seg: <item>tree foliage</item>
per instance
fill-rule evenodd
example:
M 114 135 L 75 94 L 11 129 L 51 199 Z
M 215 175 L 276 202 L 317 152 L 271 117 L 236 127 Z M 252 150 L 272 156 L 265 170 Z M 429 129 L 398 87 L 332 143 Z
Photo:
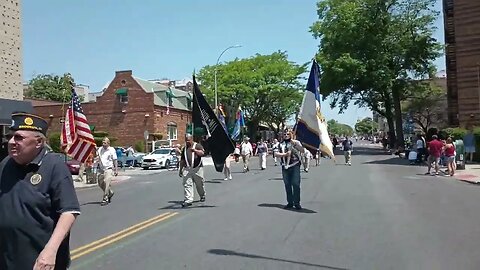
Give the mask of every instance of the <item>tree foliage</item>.
M 378 128 L 378 124 L 376 122 L 375 123 L 371 117 L 367 117 L 359 121 L 355 124 L 355 131 L 359 134 L 365 135 L 375 133 L 373 132 L 377 132 Z
M 39 74 L 30 80 L 27 91 L 25 93 L 25 97 L 32 98 L 36 98 L 54 101 L 63 102 L 69 102 L 71 99 L 71 88 L 74 81 L 72 77 L 68 74 L 64 74 L 63 76 L 48 74 Z M 79 97 L 80 99 L 83 97 Z
M 435 84 L 433 81 L 428 80 L 426 81 L 421 81 L 413 82 L 410 86 L 412 95 L 403 102 L 402 103 L 402 109 L 413 121 L 416 124 L 421 128 L 423 133 L 426 134 L 429 129 L 436 123 L 439 128 L 443 127 L 442 123 L 446 123 L 447 122 L 445 111 L 447 99 L 445 90 Z
M 320 39 L 320 44 L 317 59 L 322 68 L 321 91 L 325 99 L 328 95 L 332 99 L 331 106 L 338 107 L 342 112 L 352 102 L 360 106 L 365 106 L 385 117 L 388 121 L 390 130 L 397 130 L 397 144 L 403 144 L 402 119 L 400 101 L 409 96 L 408 85 L 411 80 L 430 75 L 434 73 L 434 61 L 440 54 L 441 45 L 432 37 L 434 28 L 433 24 L 438 14 L 433 8 L 436 0 L 325 0 L 318 3 L 318 13 L 319 19 L 310 29 L 314 37 Z
M 226 122 L 231 126 L 235 119 L 235 113 L 240 104 L 245 113 L 247 122 L 250 128 L 250 132 L 255 132 L 260 122 L 267 124 L 273 123 L 278 127 L 285 123 L 289 117 L 298 111 L 302 100 L 304 86 L 299 80 L 300 76 L 306 71 L 306 65 L 299 65 L 289 61 L 286 52 L 276 52 L 269 55 L 256 55 L 246 59 L 239 59 L 216 66 L 205 66 L 199 72 L 198 77 L 202 84 L 202 91 L 212 105 L 214 98 L 214 76 L 216 67 L 217 76 L 218 101 L 222 104 L 227 115 Z
M 328 129 L 329 133 L 333 135 L 344 136 L 352 136 L 354 131 L 352 127 L 346 124 L 344 124 L 340 123 L 333 119 L 332 119 L 328 121 L 327 120 Z

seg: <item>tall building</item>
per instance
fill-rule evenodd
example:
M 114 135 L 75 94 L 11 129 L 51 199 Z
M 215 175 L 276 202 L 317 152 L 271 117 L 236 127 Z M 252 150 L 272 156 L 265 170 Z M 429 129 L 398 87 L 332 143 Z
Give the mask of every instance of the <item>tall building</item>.
M 447 81 L 448 117 L 449 125 L 455 126 L 480 125 L 480 1 L 476 0 L 443 0 L 446 52 Z
M 22 60 L 21 49 L 21 30 L 20 26 L 21 22 L 20 13 L 20 0 L 3 0 L 0 4 L 0 10 L 1 14 L 0 21 L 0 98 L 16 100 L 23 100 L 22 71 L 21 58 Z
M 21 51 L 21 23 L 20 0 L 2 0 L 0 3 L 0 93 L 0 161 L 7 155 L 6 139 L 5 135 L 11 123 L 11 116 L 12 112 L 16 111 L 33 112 L 33 108 L 30 102 L 23 101 L 22 66 L 21 62 L 22 58 Z

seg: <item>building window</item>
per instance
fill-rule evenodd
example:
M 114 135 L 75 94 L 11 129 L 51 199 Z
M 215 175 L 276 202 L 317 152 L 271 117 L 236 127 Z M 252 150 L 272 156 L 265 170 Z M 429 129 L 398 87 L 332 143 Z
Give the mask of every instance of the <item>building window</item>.
M 169 123 L 167 126 L 167 130 L 168 140 L 177 140 L 177 125 L 174 123 Z
M 124 103 L 128 103 L 128 89 L 126 88 L 120 88 L 116 90 L 115 93 L 115 94 L 120 97 L 119 98 L 120 102 Z

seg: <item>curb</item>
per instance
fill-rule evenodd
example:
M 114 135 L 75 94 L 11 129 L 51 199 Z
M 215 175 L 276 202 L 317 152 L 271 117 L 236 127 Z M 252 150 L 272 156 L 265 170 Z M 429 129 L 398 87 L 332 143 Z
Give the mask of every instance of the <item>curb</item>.
M 123 182 L 131 178 L 131 176 L 118 176 L 113 180 L 112 180 L 111 184 L 115 184 Z M 83 189 L 87 189 L 95 187 L 98 187 L 98 185 L 97 183 L 93 184 L 83 184 L 83 182 L 81 186 L 75 186 L 75 190 Z M 75 181 L 74 184 L 75 185 Z M 76 183 L 78 183 L 77 181 Z

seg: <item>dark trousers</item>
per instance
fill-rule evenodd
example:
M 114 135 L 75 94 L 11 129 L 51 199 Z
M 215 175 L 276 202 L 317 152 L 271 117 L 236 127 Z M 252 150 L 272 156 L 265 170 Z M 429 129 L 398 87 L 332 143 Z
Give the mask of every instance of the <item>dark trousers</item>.
M 300 203 L 300 164 L 298 164 L 294 166 L 287 169 L 283 168 L 282 169 L 282 175 L 285 186 L 286 193 L 287 199 L 288 204 L 299 205 Z

